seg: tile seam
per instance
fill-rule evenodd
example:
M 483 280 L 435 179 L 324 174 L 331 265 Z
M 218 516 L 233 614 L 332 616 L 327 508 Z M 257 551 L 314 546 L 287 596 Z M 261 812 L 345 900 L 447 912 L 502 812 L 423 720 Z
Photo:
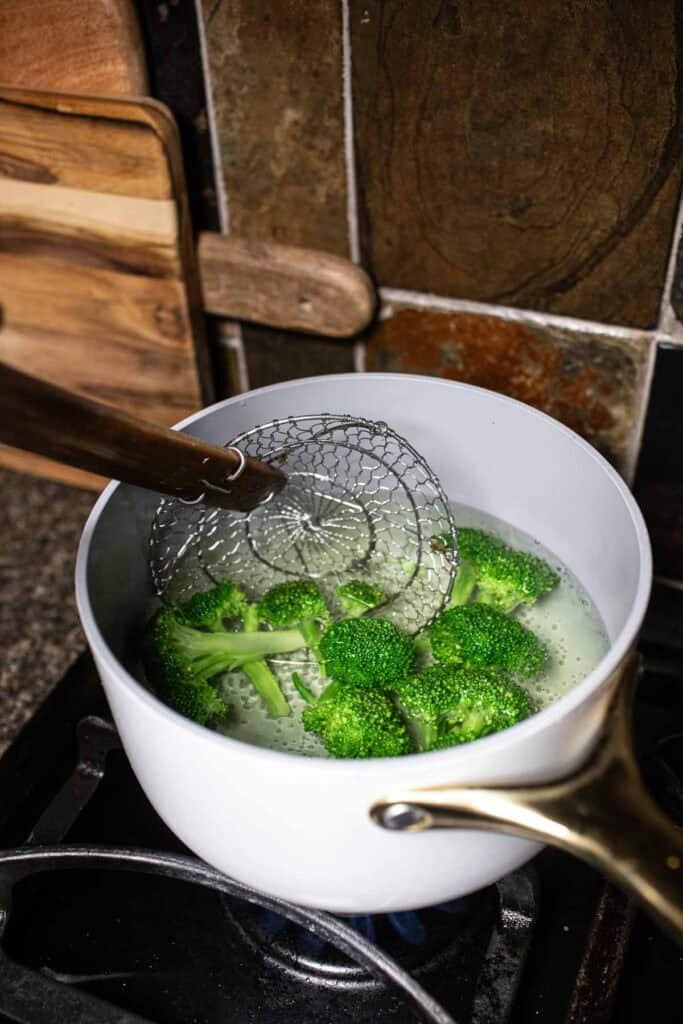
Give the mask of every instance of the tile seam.
M 216 178 L 217 206 L 221 233 L 230 234 L 230 218 L 227 191 L 222 170 L 217 122 L 209 63 L 208 43 L 202 8 L 202 0 L 195 0 L 195 13 L 197 21 L 200 47 L 200 56 L 202 64 L 202 72 L 206 102 L 207 117 L 212 156 Z
M 390 315 L 392 305 L 403 305 L 418 309 L 457 313 L 461 312 L 492 316 L 511 321 L 566 329 L 587 334 L 605 335 L 628 341 L 637 341 L 647 336 L 654 337 L 658 332 L 654 330 L 626 327 L 566 316 L 513 307 L 462 299 L 456 299 L 431 293 L 386 287 L 381 287 L 379 291 L 383 307 L 381 317 L 385 318 Z
M 649 340 L 649 346 L 645 361 L 644 369 L 637 396 L 638 405 L 634 425 L 629 439 L 624 448 L 624 462 L 623 475 L 629 486 L 633 486 L 642 445 L 646 420 L 650 402 L 652 383 L 655 367 L 658 341 L 656 335 Z
M 195 0 L 195 13 L 197 21 L 209 133 L 216 184 L 217 205 L 220 229 L 223 234 L 230 234 L 230 221 L 229 200 L 223 170 L 209 61 L 208 44 L 201 0 Z M 237 321 L 225 320 L 218 333 L 219 345 L 230 349 L 234 353 L 238 379 L 235 383 L 239 394 L 250 390 L 250 385 L 246 355 L 241 324 Z
M 683 191 L 679 199 L 671 245 L 660 305 L 658 320 L 658 329 L 664 331 L 675 338 L 679 344 L 683 340 L 683 329 L 680 325 L 671 301 L 671 296 L 675 278 L 679 249 L 682 241 L 683 223 Z
M 341 0 L 341 19 L 342 23 L 341 46 L 343 116 L 344 128 L 344 152 L 346 187 L 346 208 L 349 254 L 351 261 L 356 264 L 361 265 L 361 254 L 358 212 L 358 196 L 356 168 L 352 77 L 352 61 L 350 0 Z M 366 341 L 355 341 L 353 347 L 353 363 L 355 372 L 364 372 L 366 367 Z

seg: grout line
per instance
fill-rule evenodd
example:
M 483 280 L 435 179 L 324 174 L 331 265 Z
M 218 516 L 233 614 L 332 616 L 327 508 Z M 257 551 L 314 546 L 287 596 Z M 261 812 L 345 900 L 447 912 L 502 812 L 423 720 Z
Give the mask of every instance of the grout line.
M 349 253 L 351 261 L 357 265 L 361 264 L 361 255 L 358 209 L 358 194 L 356 170 L 352 75 L 352 57 L 350 16 L 350 0 L 341 0 L 342 36 L 342 89 L 344 124 L 344 155 L 346 175 L 346 209 Z M 353 348 L 354 371 L 364 373 L 366 361 L 366 345 L 364 341 L 355 341 Z
M 238 393 L 249 390 L 248 383 L 248 369 L 242 335 L 241 324 L 237 321 L 225 319 L 219 321 L 218 330 L 219 344 L 232 353 L 240 389 Z M 244 388 L 242 384 L 246 380 L 248 385 Z
M 235 394 L 247 393 L 251 388 L 241 321 L 225 320 L 224 324 L 226 328 L 225 334 L 221 329 L 219 333 L 219 343 L 226 346 L 234 353 L 237 376 Z
M 216 114 L 210 70 L 208 48 L 208 44 L 201 0 L 195 0 L 195 11 L 198 28 L 205 94 L 208 125 L 215 176 L 217 205 L 220 229 L 223 234 L 230 234 L 230 217 L 228 196 L 223 171 Z M 251 390 L 243 340 L 241 323 L 234 321 L 225 321 L 218 330 L 219 343 L 233 352 L 237 376 L 236 385 L 238 394 Z
M 645 367 L 639 391 L 639 406 L 631 436 L 625 448 L 624 455 L 623 476 L 629 486 L 633 487 L 642 444 L 647 415 L 650 403 L 652 379 L 654 375 L 657 353 L 658 342 L 656 335 L 651 339 L 645 363 Z
M 446 297 L 427 293 L 387 287 L 383 287 L 379 290 L 383 305 L 388 304 L 406 305 L 421 309 L 429 309 L 447 312 L 468 312 L 493 316 L 509 320 L 535 324 L 547 327 L 569 328 L 591 334 L 609 335 L 627 340 L 639 340 L 645 335 L 655 333 L 646 330 L 599 323 L 578 318 L 500 305 Z M 384 312 L 385 317 L 391 314 L 391 309 Z
M 202 7 L 202 0 L 195 0 L 195 10 L 199 37 L 208 123 L 212 155 L 216 179 L 216 193 L 219 221 L 221 232 L 227 235 L 230 231 L 230 220 L 228 200 L 222 169 L 217 123 L 210 71 L 207 39 Z
M 671 296 L 676 268 L 679 246 L 682 240 L 683 222 L 683 194 L 682 192 L 679 202 L 663 289 L 658 321 L 658 329 L 670 335 L 681 338 L 683 331 L 679 323 L 671 302 Z
M 344 119 L 344 151 L 346 175 L 346 199 L 348 239 L 350 258 L 353 263 L 359 264 L 361 260 L 358 213 L 358 199 L 355 156 L 355 144 L 353 110 L 351 41 L 350 24 L 350 0 L 341 0 L 342 30 L 342 88 Z

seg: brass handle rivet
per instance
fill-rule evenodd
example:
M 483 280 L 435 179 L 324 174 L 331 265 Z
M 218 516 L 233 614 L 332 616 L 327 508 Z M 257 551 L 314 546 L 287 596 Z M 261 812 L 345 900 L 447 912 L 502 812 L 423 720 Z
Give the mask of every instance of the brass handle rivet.
M 666 861 L 667 867 L 673 870 L 678 870 L 681 866 L 681 860 L 678 856 L 672 855 L 667 857 Z
M 375 814 L 375 819 L 386 829 L 397 831 L 415 829 L 425 824 L 427 816 L 422 809 L 403 803 L 395 803 L 379 809 Z

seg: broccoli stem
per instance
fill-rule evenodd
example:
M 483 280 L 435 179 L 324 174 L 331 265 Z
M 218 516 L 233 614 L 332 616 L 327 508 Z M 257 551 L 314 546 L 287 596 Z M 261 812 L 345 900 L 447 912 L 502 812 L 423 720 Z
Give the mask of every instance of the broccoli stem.
M 265 704 L 270 716 L 274 718 L 285 717 L 291 714 L 291 710 L 287 701 L 280 688 L 279 683 L 264 659 L 243 662 L 241 667 Z M 258 634 L 260 638 L 269 634 L 258 632 L 259 619 L 256 605 L 249 605 L 243 616 L 243 627 L 245 635 Z
M 401 706 L 400 700 L 397 705 L 398 710 L 405 722 L 409 733 L 416 747 L 420 752 L 429 751 L 435 744 L 439 734 L 439 730 L 436 723 L 418 719 L 407 713 Z
M 259 626 L 259 619 L 257 606 L 253 604 L 249 604 L 243 614 L 242 619 L 244 632 L 249 633 L 258 632 Z
M 457 707 L 445 715 L 446 721 L 456 735 L 459 729 L 465 734 L 476 734 L 483 728 L 486 720 L 480 709 L 473 708 L 468 709 L 466 705 L 461 707 Z
M 362 616 L 369 610 L 369 606 L 358 601 L 358 602 L 347 601 L 345 609 L 345 618 L 357 618 Z
M 429 750 L 436 742 L 439 732 L 437 724 L 429 722 L 431 723 L 423 723 L 422 734 L 421 741 L 422 739 L 421 748 L 423 750 Z
M 308 704 L 314 704 L 318 701 L 313 693 L 303 682 L 298 672 L 292 672 L 292 683 L 299 694 Z
M 316 660 L 323 676 L 326 674 L 323 660 L 320 654 L 320 642 L 322 635 L 322 631 L 318 622 L 312 618 L 308 620 L 303 620 L 299 625 L 299 630 L 307 646 Z
M 476 584 L 476 571 L 474 565 L 467 561 L 463 561 L 460 565 L 454 582 L 450 598 L 447 607 L 456 607 L 467 603 Z
M 420 633 L 414 640 L 414 648 L 417 656 L 429 656 L 431 653 L 431 646 L 428 634 L 426 633 Z
M 303 635 L 299 630 L 281 630 L 269 632 L 228 632 L 223 630 L 215 632 L 203 632 L 178 624 L 177 635 L 189 654 L 198 656 L 202 655 L 207 657 L 213 654 L 219 654 L 233 656 L 236 663 L 245 658 L 253 659 L 267 656 L 271 654 L 287 653 L 305 646 Z
M 242 671 L 246 674 L 266 706 L 269 715 L 274 718 L 285 717 L 291 715 L 291 709 L 280 688 L 278 681 L 264 660 L 246 661 L 241 667 Z

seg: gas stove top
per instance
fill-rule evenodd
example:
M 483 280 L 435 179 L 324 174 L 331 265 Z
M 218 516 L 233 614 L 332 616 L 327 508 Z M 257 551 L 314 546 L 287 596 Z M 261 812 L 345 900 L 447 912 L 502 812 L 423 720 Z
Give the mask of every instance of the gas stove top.
M 266 897 L 220 874 L 193 857 L 166 828 L 144 797 L 121 749 L 93 666 L 87 654 L 74 666 L 0 762 L 0 1021 L 186 1024 L 249 1024 L 428 1021 L 463 1024 L 639 1023 L 653 1012 L 652 992 L 657 992 L 657 1022 L 678 1022 L 683 1012 L 683 983 L 680 952 L 593 871 L 558 851 L 545 850 L 533 863 L 474 896 L 412 913 L 346 918 L 315 912 Z M 646 669 L 636 705 L 635 732 L 644 777 L 665 809 L 683 825 L 683 592 L 655 591 L 641 643 Z

